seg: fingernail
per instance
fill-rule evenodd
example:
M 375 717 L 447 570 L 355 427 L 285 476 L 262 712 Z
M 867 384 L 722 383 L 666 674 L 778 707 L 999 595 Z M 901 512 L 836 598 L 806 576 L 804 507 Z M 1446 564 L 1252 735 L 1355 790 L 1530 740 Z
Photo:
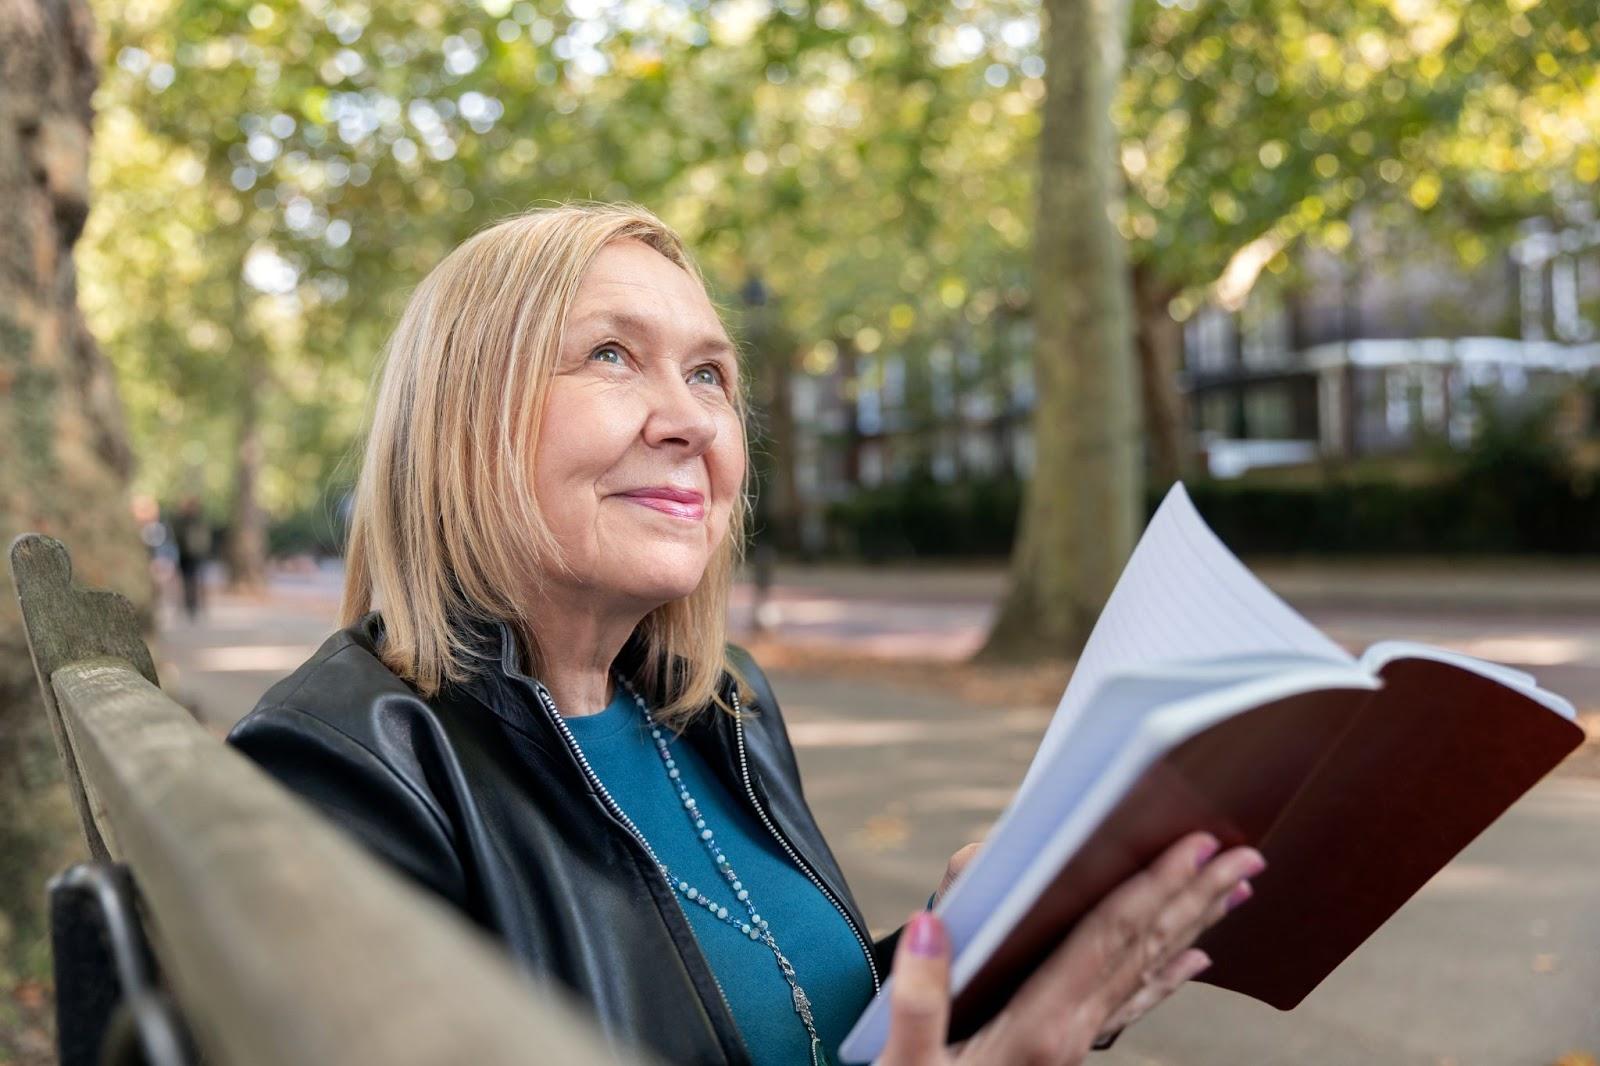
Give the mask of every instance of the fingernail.
M 1253 889 L 1248 881 L 1241 881 L 1228 896 L 1225 902 L 1225 911 L 1230 912 L 1253 896 Z
M 1246 878 L 1251 878 L 1257 876 L 1266 869 L 1267 865 L 1266 859 L 1258 853 L 1251 858 L 1243 875 Z
M 945 936 L 942 924 L 932 912 L 922 911 L 910 920 L 905 934 L 910 952 L 914 955 L 925 957 L 934 957 L 942 954 L 944 950 Z
M 1203 868 L 1208 861 L 1217 854 L 1220 849 L 1220 842 L 1211 837 L 1199 850 L 1195 860 L 1197 869 Z

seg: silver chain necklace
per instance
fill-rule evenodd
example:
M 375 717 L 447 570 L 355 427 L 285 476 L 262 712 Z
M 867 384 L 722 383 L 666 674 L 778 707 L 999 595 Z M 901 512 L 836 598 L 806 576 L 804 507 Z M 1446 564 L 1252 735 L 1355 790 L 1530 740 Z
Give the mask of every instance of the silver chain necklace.
M 747 915 L 743 919 L 728 907 L 715 902 L 708 894 L 687 881 L 674 876 L 666 864 L 646 844 L 669 886 L 690 903 L 704 908 L 710 915 L 734 928 L 751 941 L 765 945 L 771 952 L 784 979 L 791 989 L 793 1009 L 804 1026 L 810 1041 L 810 1066 L 830 1066 L 824 1044 L 816 1029 L 810 998 L 799 983 L 794 967 L 781 950 L 766 920 L 757 912 L 755 902 L 719 845 L 695 799 L 689 792 L 671 751 L 670 744 L 643 699 L 625 679 L 617 674 L 616 680 L 629 694 L 651 728 L 651 734 L 670 784 L 677 789 L 682 807 L 697 833 L 698 838 L 738 902 L 743 905 Z

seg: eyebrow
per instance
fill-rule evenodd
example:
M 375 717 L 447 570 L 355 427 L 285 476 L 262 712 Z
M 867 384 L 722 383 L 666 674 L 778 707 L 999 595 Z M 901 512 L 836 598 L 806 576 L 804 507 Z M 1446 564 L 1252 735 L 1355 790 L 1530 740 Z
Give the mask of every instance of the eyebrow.
M 618 331 L 653 336 L 656 332 L 654 325 L 647 319 L 626 311 L 603 311 L 587 315 L 577 321 L 575 327 L 599 326 Z M 736 357 L 736 349 L 726 336 L 707 336 L 700 339 L 691 349 L 691 354 L 720 354 L 732 358 Z

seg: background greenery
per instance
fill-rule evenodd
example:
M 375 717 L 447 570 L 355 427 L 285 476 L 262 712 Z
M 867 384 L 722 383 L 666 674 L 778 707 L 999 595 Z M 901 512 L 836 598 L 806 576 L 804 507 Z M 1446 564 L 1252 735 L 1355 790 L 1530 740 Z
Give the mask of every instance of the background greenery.
M 932 2 L 507 3 L 145 0 L 101 7 L 109 60 L 100 93 L 92 216 L 81 259 L 85 312 L 118 370 L 138 458 L 137 488 L 168 500 L 198 489 L 226 525 L 280 519 L 273 546 L 319 542 L 331 486 L 347 483 L 370 376 L 384 337 L 412 284 L 456 242 L 497 217 L 557 198 L 636 198 L 685 232 L 747 341 L 758 402 L 781 396 L 783 375 L 846 368 L 868 381 L 891 352 L 917 367 L 971 345 L 989 362 L 1026 354 L 1034 145 L 1043 86 L 1036 5 L 1022 0 Z M 1600 11 L 1582 0 L 1135 0 L 1127 65 L 1114 111 L 1127 199 L 1111 208 L 1127 240 L 1146 379 L 1161 379 L 1160 326 L 1191 313 L 1230 266 L 1263 284 L 1292 284 L 1296 242 L 1345 249 L 1355 204 L 1424 235 L 1469 266 L 1503 250 L 1515 220 L 1593 203 L 1600 172 L 1600 96 L 1595 73 Z M 1004 522 L 956 540 L 963 551 L 1004 551 Z M 882 521 L 875 496 L 839 510 L 851 528 Z M 770 426 L 761 462 L 790 462 L 782 425 Z M 876 493 L 915 511 L 926 485 Z M 755 315 L 740 295 L 754 278 L 770 296 Z M 1005 492 L 979 486 L 955 490 L 964 499 Z M 862 531 L 861 544 L 888 551 L 884 538 Z M 1218 487 L 1213 508 L 1245 495 Z

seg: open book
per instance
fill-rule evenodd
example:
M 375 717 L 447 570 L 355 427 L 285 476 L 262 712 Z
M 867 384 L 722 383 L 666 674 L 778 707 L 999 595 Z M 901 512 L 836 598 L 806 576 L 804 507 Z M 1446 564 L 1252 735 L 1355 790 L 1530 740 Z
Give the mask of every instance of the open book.
M 967 1038 L 989 1020 L 1095 903 L 1188 832 L 1207 829 L 1227 846 L 1254 845 L 1269 861 L 1250 902 L 1207 932 L 1199 943 L 1214 963 L 1199 979 L 1289 1010 L 1296 1005 L 1456 854 L 1583 740 L 1572 706 L 1519 670 L 1424 645 L 1388 641 L 1354 658 L 1315 628 L 1252 575 L 1206 527 L 1180 484 L 1171 490 L 1147 528 L 1099 619 L 1018 793 L 937 908 L 953 940 L 951 1040 Z M 860 1017 L 839 1051 L 845 1061 L 869 1061 L 881 1052 L 888 1024 L 887 986 Z

